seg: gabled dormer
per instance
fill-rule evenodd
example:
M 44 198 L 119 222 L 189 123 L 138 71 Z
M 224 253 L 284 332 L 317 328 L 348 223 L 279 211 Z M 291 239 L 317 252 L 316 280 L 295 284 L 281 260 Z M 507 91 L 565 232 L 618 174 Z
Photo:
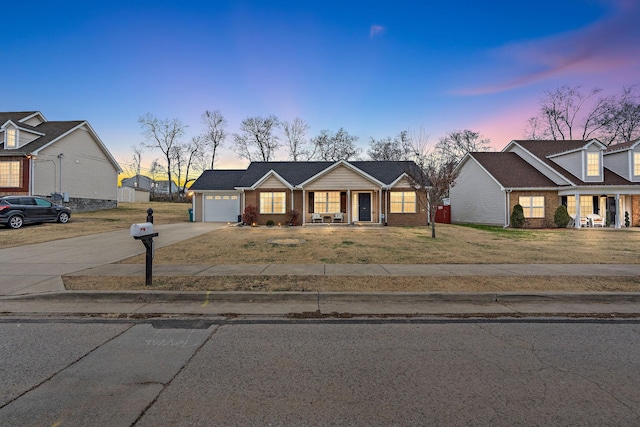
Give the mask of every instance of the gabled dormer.
M 20 125 L 20 123 L 17 124 L 10 119 L 0 126 L 1 139 L 5 150 L 14 150 L 20 148 L 45 134 L 34 129 L 29 126 Z
M 604 163 L 607 168 L 619 175 L 632 182 L 640 182 L 640 138 L 633 141 L 620 144 L 613 145 L 607 148 L 604 153 Z
M 579 179 L 585 182 L 602 182 L 604 178 L 603 153 L 606 148 L 606 146 L 596 139 L 592 139 L 573 149 L 557 153 L 547 156 L 547 158 L 572 174 Z

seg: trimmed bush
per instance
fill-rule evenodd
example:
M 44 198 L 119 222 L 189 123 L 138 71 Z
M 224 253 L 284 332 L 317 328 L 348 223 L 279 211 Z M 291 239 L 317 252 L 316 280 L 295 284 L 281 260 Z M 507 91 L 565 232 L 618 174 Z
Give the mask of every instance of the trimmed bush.
M 511 222 L 511 227 L 514 228 L 523 228 L 524 224 L 525 224 L 525 220 L 523 208 L 520 204 L 516 204 L 513 208 L 513 210 L 510 218 Z
M 554 222 L 558 228 L 566 228 L 570 221 L 571 221 L 571 217 L 568 213 L 566 206 L 562 205 L 557 207 L 554 216 Z
M 274 226 L 275 224 L 273 220 L 268 220 L 266 223 L 267 226 Z

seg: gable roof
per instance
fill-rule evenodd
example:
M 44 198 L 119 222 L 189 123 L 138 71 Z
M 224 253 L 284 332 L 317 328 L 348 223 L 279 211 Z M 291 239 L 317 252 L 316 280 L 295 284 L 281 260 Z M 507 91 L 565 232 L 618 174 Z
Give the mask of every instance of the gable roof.
M 640 142 L 640 138 L 637 139 L 623 143 L 622 143 L 611 145 L 605 150 L 605 154 L 622 151 L 635 148 Z
M 515 153 L 509 152 L 473 152 L 468 154 L 475 159 L 503 188 L 541 188 L 558 187 L 556 184 Z
M 537 158 L 546 165 L 569 181 L 574 185 L 583 186 L 620 185 L 636 185 L 640 184 L 629 181 L 603 166 L 604 177 L 602 182 L 586 182 L 582 180 L 550 159 L 550 157 L 559 154 L 574 151 L 581 149 L 597 140 L 514 140 L 504 149 L 506 150 L 514 143 L 519 145 Z M 603 145 L 598 141 L 601 146 Z
M 406 171 L 418 167 L 413 161 L 367 161 L 333 162 L 322 161 L 312 162 L 299 162 L 285 161 L 283 162 L 252 162 L 246 170 L 207 170 L 198 178 L 190 188 L 194 190 L 232 190 L 236 188 L 252 188 L 267 176 L 275 176 L 289 184 L 290 188 L 297 187 L 335 165 L 345 163 L 383 184 L 390 185 L 397 181 Z
M 20 120 L 25 120 L 37 115 L 44 119 L 41 113 L 32 111 L 33 112 L 0 112 L 0 127 L 10 121 L 16 124 L 20 128 L 31 131 L 39 136 L 18 148 L 14 149 L 6 149 L 4 146 L 4 141 L 0 139 L 0 156 L 16 156 L 37 155 L 38 151 L 53 143 L 60 138 L 82 126 L 86 127 L 101 149 L 118 172 L 122 171 L 118 163 L 109 151 L 96 133 L 87 121 L 80 120 L 74 121 L 44 121 L 36 126 L 31 126 L 20 122 Z

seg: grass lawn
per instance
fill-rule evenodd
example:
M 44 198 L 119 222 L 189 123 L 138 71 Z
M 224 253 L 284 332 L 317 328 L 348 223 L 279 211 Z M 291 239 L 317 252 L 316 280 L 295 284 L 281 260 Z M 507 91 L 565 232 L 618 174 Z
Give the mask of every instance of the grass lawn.
M 128 229 L 132 224 L 146 221 L 146 210 L 151 207 L 154 211 L 154 223 L 161 224 L 180 222 L 189 222 L 188 210 L 192 204 L 182 203 L 150 202 L 148 203 L 122 203 L 117 208 L 90 212 L 73 212 L 70 220 L 67 224 L 49 223 L 26 225 L 17 230 L 0 227 L 0 248 L 4 248 L 51 241 L 55 240 L 123 229 Z
M 516 230 L 497 227 L 477 227 L 437 224 L 437 239 L 431 239 L 429 227 L 360 227 L 338 226 L 290 227 L 228 227 L 168 247 L 156 249 L 154 264 L 211 264 L 290 263 L 294 264 L 343 263 L 377 264 L 480 263 L 573 263 L 580 264 L 603 263 L 640 263 L 640 228 L 622 229 L 582 229 Z M 640 278 L 590 277 L 487 277 L 323 277 L 280 276 L 265 277 L 243 276 L 236 277 L 154 277 L 154 289 L 165 290 L 306 291 L 403 291 L 410 292 L 595 291 L 640 291 Z M 0 248 L 5 248 L 127 228 L 133 223 L 146 221 L 146 208 L 153 208 L 155 224 L 187 222 L 189 204 L 152 202 L 143 204 L 123 204 L 116 209 L 73 214 L 69 224 L 43 224 L 26 226 L 18 230 L 0 229 Z M 143 277 L 111 277 L 67 276 L 62 278 L 69 289 L 102 289 L 106 290 L 145 289 Z M 144 263 L 144 255 L 126 259 L 123 263 Z
M 353 227 L 331 226 L 297 227 L 228 227 L 155 251 L 154 264 L 245 264 L 256 263 L 325 264 L 356 263 L 361 264 L 532 263 L 558 263 L 581 264 L 606 263 L 640 263 L 640 228 L 622 229 L 580 229 L 516 230 L 497 227 L 479 229 L 468 226 L 437 224 L 437 239 L 431 239 L 428 227 Z M 124 263 L 144 263 L 144 255 L 121 261 Z M 282 243 L 301 242 L 293 245 L 272 243 Z

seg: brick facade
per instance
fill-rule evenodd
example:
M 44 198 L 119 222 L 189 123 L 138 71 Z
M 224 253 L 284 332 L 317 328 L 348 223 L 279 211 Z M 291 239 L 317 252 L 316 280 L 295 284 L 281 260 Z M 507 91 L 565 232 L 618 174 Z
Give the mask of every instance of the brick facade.
M 384 199 L 386 199 L 386 209 L 383 209 L 383 212 L 387 212 L 386 224 L 390 226 L 423 226 L 427 225 L 427 221 L 428 215 L 426 207 L 425 198 L 426 196 L 422 193 L 417 193 L 418 200 L 416 202 L 416 213 L 391 213 L 390 204 L 390 197 L 388 197 L 383 194 Z
M 525 228 L 544 228 L 555 227 L 554 220 L 555 211 L 561 203 L 561 199 L 557 191 L 514 191 L 510 193 L 510 208 L 509 215 L 512 214 L 514 206 L 519 203 L 519 197 L 528 197 L 535 196 L 537 197 L 544 196 L 544 218 L 526 218 L 525 223 Z

